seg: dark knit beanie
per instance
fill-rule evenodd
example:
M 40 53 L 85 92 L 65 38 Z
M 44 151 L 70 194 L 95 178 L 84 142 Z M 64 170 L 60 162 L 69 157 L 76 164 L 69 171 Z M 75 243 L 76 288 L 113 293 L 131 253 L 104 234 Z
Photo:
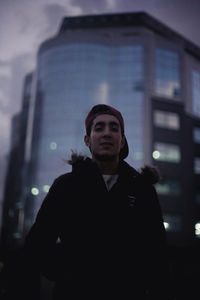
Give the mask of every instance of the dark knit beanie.
M 128 156 L 129 150 L 127 141 L 125 136 L 124 135 L 124 121 L 121 113 L 116 109 L 115 108 L 108 105 L 103 104 L 99 104 L 94 106 L 93 106 L 91 110 L 89 112 L 85 120 L 85 126 L 87 135 L 90 135 L 92 123 L 96 117 L 102 114 L 107 114 L 115 116 L 119 121 L 121 129 L 122 135 L 123 135 L 125 139 L 125 143 L 123 148 L 121 150 L 119 155 L 120 159 L 124 159 Z

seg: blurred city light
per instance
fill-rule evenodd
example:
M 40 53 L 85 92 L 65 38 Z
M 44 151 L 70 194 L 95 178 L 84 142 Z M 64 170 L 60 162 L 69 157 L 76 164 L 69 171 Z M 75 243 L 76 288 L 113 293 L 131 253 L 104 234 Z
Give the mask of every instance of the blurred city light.
M 31 190 L 32 195 L 37 196 L 39 193 L 39 189 L 36 187 L 32 187 Z
M 154 159 L 159 159 L 160 157 L 160 152 L 156 150 L 154 151 L 153 151 L 152 155 Z
M 50 186 L 48 185 L 43 185 L 43 190 L 45 193 L 49 193 L 48 192 L 50 188 Z
M 195 234 L 199 239 L 200 237 L 200 222 L 199 222 L 195 224 Z
M 51 142 L 49 147 L 50 147 L 51 150 L 56 150 L 57 148 L 57 143 L 55 142 Z
M 163 222 L 165 229 L 168 230 L 170 226 L 168 222 Z

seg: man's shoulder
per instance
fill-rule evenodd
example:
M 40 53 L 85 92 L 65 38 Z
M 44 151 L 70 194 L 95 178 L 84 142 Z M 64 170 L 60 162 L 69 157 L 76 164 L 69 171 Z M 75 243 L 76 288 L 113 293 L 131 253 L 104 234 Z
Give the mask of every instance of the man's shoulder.
M 126 170 L 126 173 L 135 180 L 139 182 L 144 184 L 145 183 L 149 185 L 153 185 L 159 182 L 161 178 L 160 173 L 157 167 L 150 165 L 145 165 L 138 170 L 137 170 L 126 162 L 123 162 L 123 169 Z
M 140 173 L 142 180 L 148 183 L 149 184 L 153 185 L 157 183 L 161 180 L 161 176 L 159 171 L 157 167 L 150 165 L 145 165 L 145 166 L 141 168 Z
M 72 180 L 73 176 L 73 173 L 72 172 L 68 172 L 66 173 L 60 174 L 59 176 L 55 178 L 54 183 L 55 184 L 59 184 L 66 183 L 68 181 Z

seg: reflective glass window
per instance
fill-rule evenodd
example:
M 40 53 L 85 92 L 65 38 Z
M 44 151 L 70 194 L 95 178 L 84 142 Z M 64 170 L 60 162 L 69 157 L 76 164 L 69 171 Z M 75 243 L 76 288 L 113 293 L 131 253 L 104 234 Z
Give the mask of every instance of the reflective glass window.
M 181 129 L 180 128 L 180 120 L 179 115 L 173 112 L 162 111 L 160 110 L 155 110 L 154 113 L 154 122 L 155 126 L 159 127 L 164 128 L 175 130 Z
M 155 185 L 156 190 L 158 194 L 163 195 L 167 195 L 176 196 L 180 195 L 181 191 L 181 187 L 180 182 L 174 179 L 165 179 Z
M 194 173 L 196 174 L 200 174 L 200 157 L 196 157 L 194 160 Z
M 179 64 L 180 64 L 179 60 L 179 56 L 177 52 L 159 48 L 158 47 L 155 51 L 155 91 L 157 95 L 175 98 L 179 98 L 180 96 L 180 77 Z
M 200 72 L 194 71 L 193 69 L 192 74 L 192 106 L 193 112 L 195 115 L 200 116 Z
M 162 161 L 170 162 L 175 163 L 179 163 L 181 159 L 181 154 L 179 146 L 174 144 L 164 143 L 163 143 L 158 142 L 154 144 L 154 150 L 152 154 L 152 155 L 155 160 Z
M 197 128 L 197 127 L 193 129 L 193 138 L 194 142 L 199 143 L 200 143 L 200 128 Z

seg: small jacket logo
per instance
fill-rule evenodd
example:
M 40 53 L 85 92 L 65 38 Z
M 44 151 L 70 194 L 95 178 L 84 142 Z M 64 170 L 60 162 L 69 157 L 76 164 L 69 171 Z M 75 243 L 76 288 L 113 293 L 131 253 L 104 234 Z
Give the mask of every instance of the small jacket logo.
M 135 203 L 136 199 L 136 197 L 132 195 L 128 195 L 129 205 L 129 207 L 133 207 Z

